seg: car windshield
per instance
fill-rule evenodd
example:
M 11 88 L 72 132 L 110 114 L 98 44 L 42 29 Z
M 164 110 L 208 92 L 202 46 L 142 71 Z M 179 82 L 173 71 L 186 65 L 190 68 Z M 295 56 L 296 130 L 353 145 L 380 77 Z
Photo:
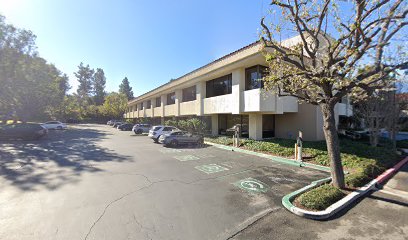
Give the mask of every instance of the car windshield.
M 161 129 L 161 127 L 155 127 L 154 126 L 153 131 L 157 131 Z

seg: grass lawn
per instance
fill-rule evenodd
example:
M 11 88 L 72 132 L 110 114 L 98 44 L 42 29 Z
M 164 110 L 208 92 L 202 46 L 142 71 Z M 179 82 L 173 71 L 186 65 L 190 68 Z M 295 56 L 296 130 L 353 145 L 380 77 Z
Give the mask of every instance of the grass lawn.
M 343 166 L 345 171 L 351 173 L 346 176 L 346 184 L 347 188 L 354 189 L 363 186 L 384 171 L 397 163 L 402 157 L 392 152 L 392 148 L 390 144 L 386 142 L 381 146 L 377 147 L 371 147 L 368 143 L 349 140 L 350 139 L 340 139 L 340 147 Z M 294 148 L 295 140 L 281 139 L 274 139 L 259 141 L 248 139 L 242 139 L 241 144 L 241 148 L 283 157 L 294 158 Z M 339 199 L 339 192 L 327 186 L 323 185 L 298 197 L 296 201 L 302 205 L 309 209 L 320 210 L 324 209 Z M 304 161 L 326 166 L 330 166 L 325 140 L 315 142 L 303 142 L 303 155 Z M 205 141 L 226 145 L 232 145 L 232 138 L 228 137 L 206 137 Z

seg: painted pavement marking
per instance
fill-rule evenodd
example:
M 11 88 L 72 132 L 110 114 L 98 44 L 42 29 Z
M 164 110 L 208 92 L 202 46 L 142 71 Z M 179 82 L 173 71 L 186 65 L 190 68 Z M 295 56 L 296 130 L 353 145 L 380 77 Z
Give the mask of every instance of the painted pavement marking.
M 200 158 L 193 155 L 183 155 L 181 156 L 174 156 L 174 158 L 178 159 L 180 161 L 191 161 L 200 159 Z
M 196 169 L 208 174 L 210 174 L 225 171 L 229 170 L 229 169 L 219 165 L 215 164 L 210 164 L 206 165 L 203 165 L 194 167 L 196 168 Z
M 162 153 L 179 153 L 183 151 L 179 149 L 178 149 L 160 149 L 158 150 Z
M 216 157 L 214 155 L 203 153 L 197 153 L 199 154 L 194 154 L 197 156 L 201 158 L 211 158 Z
M 232 184 L 246 191 L 253 193 L 266 193 L 268 188 L 268 186 L 264 183 L 260 181 L 253 178 L 247 178 L 238 181 Z

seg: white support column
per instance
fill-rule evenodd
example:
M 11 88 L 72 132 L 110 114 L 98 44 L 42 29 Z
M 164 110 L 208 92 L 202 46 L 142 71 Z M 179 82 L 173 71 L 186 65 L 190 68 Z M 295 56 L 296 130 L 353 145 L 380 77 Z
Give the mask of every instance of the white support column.
M 154 98 L 150 100 L 151 104 L 150 106 L 152 119 L 154 116 L 154 103 L 155 99 Z
M 241 94 L 245 88 L 245 70 L 244 68 L 240 68 L 232 71 L 232 100 L 233 98 L 232 105 L 232 114 L 240 114 L 241 110 L 241 106 L 243 105 L 243 99 L 241 96 Z
M 180 89 L 175 91 L 175 116 L 180 116 L 180 104 L 182 101 L 182 90 Z
M 198 82 L 196 86 L 196 106 L 197 116 L 201 116 L 204 115 L 204 99 L 206 96 L 206 82 Z
M 145 101 L 141 104 L 143 104 L 143 112 L 142 110 L 143 115 L 142 115 L 144 119 L 146 116 L 146 110 L 147 102 Z
M 213 114 L 212 116 L 211 114 L 211 118 L 212 134 L 214 136 L 218 136 L 219 129 L 218 128 L 218 114 Z
M 249 114 L 249 138 L 256 140 L 261 140 L 262 138 L 262 125 L 263 123 L 262 118 L 262 114 L 258 114 L 252 113 L 254 114 Z
M 166 103 L 167 100 L 166 95 L 162 95 L 161 98 L 161 113 L 162 117 L 165 117 L 165 109 L 164 111 Z

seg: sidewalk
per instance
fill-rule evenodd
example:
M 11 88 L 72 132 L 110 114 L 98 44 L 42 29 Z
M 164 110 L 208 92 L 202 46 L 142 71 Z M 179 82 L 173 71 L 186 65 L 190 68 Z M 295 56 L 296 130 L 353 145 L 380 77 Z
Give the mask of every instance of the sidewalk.
M 387 181 L 387 182 L 382 188 L 379 192 L 401 198 L 405 200 L 408 204 L 408 163 L 406 163 L 391 179 Z

